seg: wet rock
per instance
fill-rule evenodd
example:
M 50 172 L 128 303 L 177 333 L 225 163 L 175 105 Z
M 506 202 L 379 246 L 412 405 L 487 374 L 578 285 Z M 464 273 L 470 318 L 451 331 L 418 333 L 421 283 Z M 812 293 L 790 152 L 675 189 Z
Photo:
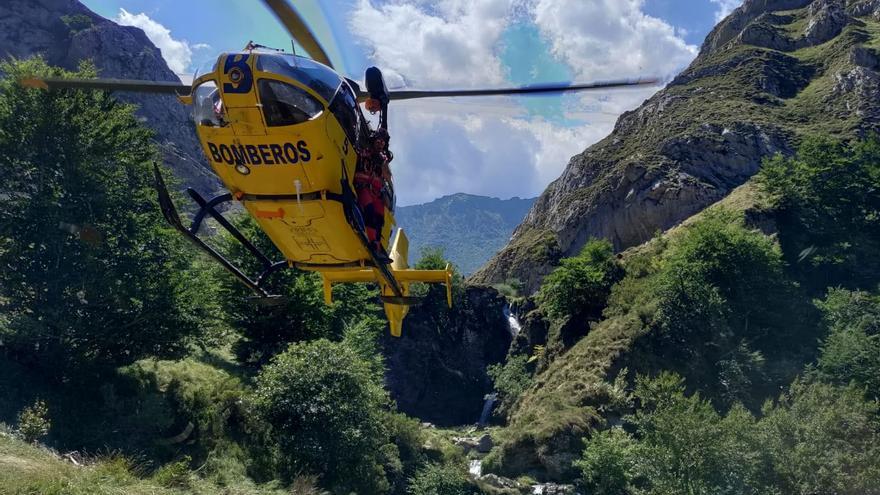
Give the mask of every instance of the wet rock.
M 551 483 L 544 484 L 532 485 L 532 493 L 535 495 L 576 495 L 576 489 L 574 485 L 559 484 Z
M 499 363 L 505 358 L 512 339 L 504 312 L 507 302 L 494 288 L 467 286 L 460 290 L 452 310 L 446 307 L 445 288 L 433 286 L 422 304 L 414 306 L 405 320 L 402 338 L 391 337 L 386 333 L 382 341 L 383 350 L 386 357 L 386 385 L 401 412 L 437 425 L 446 426 L 476 423 L 481 415 L 485 395 L 492 391 L 492 384 L 485 370 L 488 365 Z

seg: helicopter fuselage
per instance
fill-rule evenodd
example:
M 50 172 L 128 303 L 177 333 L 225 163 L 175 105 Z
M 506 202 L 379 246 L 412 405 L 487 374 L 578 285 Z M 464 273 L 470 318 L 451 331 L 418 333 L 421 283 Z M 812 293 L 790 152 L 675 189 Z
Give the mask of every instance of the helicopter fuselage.
M 242 52 L 221 55 L 213 71 L 197 78 L 193 84 L 192 101 L 198 134 L 205 156 L 224 185 L 254 218 L 288 261 L 302 266 L 342 266 L 370 259 L 370 255 L 349 224 L 341 201 L 345 181 L 351 188 L 358 161 L 358 150 L 364 145 L 369 128 L 347 81 L 328 68 L 304 58 L 272 53 Z M 391 203 L 381 235 L 382 246 L 388 246 L 394 219 Z

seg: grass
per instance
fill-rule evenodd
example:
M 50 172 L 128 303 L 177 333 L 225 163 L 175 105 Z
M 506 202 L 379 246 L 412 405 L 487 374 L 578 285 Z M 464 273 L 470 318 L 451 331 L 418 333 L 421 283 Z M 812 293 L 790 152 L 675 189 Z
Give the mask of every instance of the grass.
M 39 445 L 30 445 L 15 437 L 8 429 L 0 427 L 0 492 L 9 495 L 123 495 L 155 495 L 200 494 L 248 495 L 289 493 L 273 486 L 260 487 L 245 481 L 235 486 L 220 486 L 189 472 L 176 476 L 161 476 L 147 477 L 141 474 L 137 465 L 128 459 L 118 456 L 110 456 L 81 461 L 78 465 Z

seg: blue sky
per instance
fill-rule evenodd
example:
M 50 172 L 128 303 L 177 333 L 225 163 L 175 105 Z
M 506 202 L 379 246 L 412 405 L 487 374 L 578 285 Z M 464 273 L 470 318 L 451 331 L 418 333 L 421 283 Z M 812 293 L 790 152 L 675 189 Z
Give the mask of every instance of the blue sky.
M 308 21 L 340 70 L 359 80 L 367 65 L 381 66 L 390 85 L 425 88 L 499 86 L 565 81 L 583 81 L 646 76 L 672 77 L 693 59 L 704 37 L 721 17 L 741 3 L 737 0 L 295 0 L 295 5 Z M 490 98 L 401 102 L 392 107 L 392 144 L 397 155 L 393 165 L 401 204 L 420 203 L 455 191 L 503 197 L 537 195 L 562 172 L 569 158 L 609 133 L 618 114 L 635 107 L 659 88 L 548 97 Z M 241 49 L 248 41 L 288 49 L 291 42 L 284 31 L 258 0 L 80 0 L 100 15 L 144 29 L 176 72 L 190 74 L 212 62 L 221 51 Z

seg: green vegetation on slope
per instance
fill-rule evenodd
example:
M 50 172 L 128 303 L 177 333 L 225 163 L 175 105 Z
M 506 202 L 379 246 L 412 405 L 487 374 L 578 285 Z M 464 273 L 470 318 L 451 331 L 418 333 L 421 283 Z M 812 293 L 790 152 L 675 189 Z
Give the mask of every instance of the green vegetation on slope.
M 596 433 L 588 442 L 581 459 L 575 462 L 583 477 L 583 485 L 593 494 L 664 494 L 697 493 L 730 494 L 809 493 L 880 494 L 880 445 L 880 425 L 878 403 L 864 399 L 863 390 L 855 386 L 839 387 L 817 381 L 799 380 L 775 402 L 767 401 L 758 418 L 738 404 L 722 415 L 698 394 L 686 396 L 684 381 L 676 375 L 662 374 L 653 379 L 638 378 L 633 396 L 640 406 L 637 412 L 623 419 L 627 428 L 615 427 Z
M 880 152 L 875 139 L 847 144 L 808 139 L 794 158 L 769 160 L 755 185 L 748 186 L 666 235 L 623 255 L 624 278 L 613 286 L 602 321 L 591 327 L 587 335 L 562 353 L 532 379 L 532 384 L 513 407 L 501 446 L 487 460 L 483 467 L 509 474 L 531 473 L 537 476 L 573 480 L 579 473 L 572 468 L 585 440 L 589 447 L 591 436 L 644 407 L 626 399 L 635 376 L 671 371 L 683 377 L 688 392 L 698 392 L 720 414 L 743 406 L 761 417 L 762 404 L 794 381 L 819 354 L 818 339 L 827 334 L 817 369 L 829 380 L 843 387 L 856 378 L 860 386 L 869 386 L 876 364 L 871 354 L 876 348 L 876 313 L 870 293 L 831 290 L 826 298 L 827 283 L 842 283 L 862 291 L 877 290 L 880 272 L 876 267 L 878 251 L 860 248 L 880 241 L 880 229 L 874 228 L 880 209 L 876 191 L 880 191 Z M 771 238 L 748 223 L 779 231 Z M 841 269 L 850 267 L 861 270 L 856 278 Z M 865 309 L 858 318 L 850 313 L 854 306 Z M 827 468 L 821 458 L 810 458 L 818 467 Z M 859 469 L 874 469 L 878 466 L 861 463 Z M 840 174 L 842 180 L 829 180 L 830 173 Z

